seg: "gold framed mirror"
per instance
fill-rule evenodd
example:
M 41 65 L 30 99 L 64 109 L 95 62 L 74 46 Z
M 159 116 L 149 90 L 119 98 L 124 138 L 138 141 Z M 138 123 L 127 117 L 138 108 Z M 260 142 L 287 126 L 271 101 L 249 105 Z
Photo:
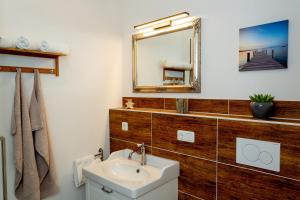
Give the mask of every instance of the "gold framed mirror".
M 133 92 L 156 93 L 201 93 L 201 19 L 198 17 L 189 17 L 189 13 L 184 12 L 140 25 L 134 27 L 137 31 L 132 35 L 133 83 Z

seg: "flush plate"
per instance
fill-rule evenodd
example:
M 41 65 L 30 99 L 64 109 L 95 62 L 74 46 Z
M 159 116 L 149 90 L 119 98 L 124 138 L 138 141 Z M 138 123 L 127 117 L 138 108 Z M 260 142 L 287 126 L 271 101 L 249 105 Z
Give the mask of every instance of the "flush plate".
M 241 138 L 236 138 L 236 162 L 238 163 L 269 170 L 279 172 L 280 170 L 280 143 L 277 143 L 257 140 Z

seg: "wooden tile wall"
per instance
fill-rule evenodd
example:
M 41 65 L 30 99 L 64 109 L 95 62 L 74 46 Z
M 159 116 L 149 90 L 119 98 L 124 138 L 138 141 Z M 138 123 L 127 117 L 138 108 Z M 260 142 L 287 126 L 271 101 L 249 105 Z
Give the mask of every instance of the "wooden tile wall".
M 239 115 L 252 116 L 249 104 L 251 102 L 248 100 L 226 99 L 189 99 L 189 111 L 194 112 L 214 113 L 232 115 Z M 135 104 L 136 109 L 137 108 L 164 109 L 169 110 L 176 110 L 176 98 L 156 98 L 134 97 L 123 97 L 123 106 L 125 106 L 126 99 L 132 99 Z M 273 115 L 273 117 L 279 118 L 283 118 L 300 119 L 300 101 L 274 101 L 275 109 Z
M 229 200 L 233 199 L 240 200 L 300 200 L 300 181 L 290 180 L 285 178 L 273 176 L 266 174 L 249 170 L 243 169 L 237 167 L 218 164 L 218 200 Z
M 189 99 L 189 111 L 199 112 L 216 113 L 224 114 L 228 114 L 228 100 L 218 99 Z
M 216 195 L 216 163 L 209 161 L 200 159 L 185 155 L 180 155 L 180 154 L 158 149 L 152 147 L 152 154 L 158 156 L 170 159 L 179 161 L 180 163 L 179 190 L 185 193 L 191 194 L 197 197 L 202 199 L 211 200 L 215 199 Z
M 199 198 L 197 198 L 188 194 L 184 193 L 179 191 L 179 200 L 199 200 Z
M 123 97 L 123 106 L 125 106 L 125 104 L 127 101 L 127 99 L 132 99 L 132 100 L 134 103 L 134 107 L 139 108 L 143 108 L 160 109 L 164 109 L 164 99 L 162 98 L 147 98 L 129 97 Z
M 152 146 L 155 147 L 162 148 L 174 151 L 185 154 L 192 155 L 198 157 L 207 159 L 216 160 L 216 147 L 217 125 L 217 120 L 215 119 L 202 118 L 192 117 L 186 117 L 174 115 L 156 114 L 152 114 Z M 182 142 L 177 140 L 177 131 L 180 130 L 191 131 L 195 133 L 195 143 Z
M 279 124 L 267 121 L 239 120 L 238 118 L 226 119 L 211 116 L 207 117 L 179 115 L 170 113 L 157 113 L 145 110 L 144 112 L 138 111 L 115 109 L 110 110 L 110 132 L 111 136 L 110 145 L 112 151 L 128 148 L 135 149 L 137 143 L 145 142 L 147 145 L 147 152 L 155 155 L 179 161 L 180 165 L 179 190 L 179 200 L 209 200 L 213 199 L 226 200 L 274 200 L 295 200 L 300 199 L 300 124 Z M 238 164 L 235 161 L 235 145 L 236 137 L 240 137 L 254 139 L 277 142 L 281 143 L 281 171 L 278 173 Z M 181 142 L 177 141 L 177 130 L 191 131 L 195 132 L 195 143 Z M 129 124 L 129 132 L 121 131 L 121 121 L 127 121 Z M 164 102 L 170 108 L 172 108 L 172 99 L 169 99 Z
M 110 135 L 111 137 L 120 139 L 134 142 L 135 143 L 140 143 L 144 142 L 147 145 L 151 145 L 151 113 L 141 112 L 132 112 L 122 111 L 110 110 L 109 116 L 110 118 Z M 128 131 L 123 131 L 122 128 L 122 122 L 127 122 L 128 124 Z
M 219 120 L 219 124 L 218 161 L 231 164 L 236 164 L 236 137 L 253 139 L 280 143 L 281 145 L 281 160 L 280 173 L 270 172 L 271 173 L 275 173 L 279 175 L 300 180 L 300 147 L 299 143 L 300 135 L 300 126 L 292 126 L 280 124 L 269 124 L 250 122 L 246 122 L 226 120 Z

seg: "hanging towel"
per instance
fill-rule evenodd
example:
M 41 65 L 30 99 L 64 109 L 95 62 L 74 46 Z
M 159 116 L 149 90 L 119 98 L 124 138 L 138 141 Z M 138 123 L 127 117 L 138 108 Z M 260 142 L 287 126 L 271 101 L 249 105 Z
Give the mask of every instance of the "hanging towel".
M 30 108 L 30 117 L 32 126 L 32 130 L 34 135 L 35 140 L 34 142 L 36 154 L 36 159 L 39 176 L 41 197 L 45 198 L 56 193 L 58 190 L 55 170 L 49 137 L 45 108 L 40 82 L 39 74 L 38 70 L 35 70 L 34 79 L 34 85 L 31 99 Z
M 21 188 L 21 184 L 23 169 L 23 149 L 22 138 L 21 107 L 21 70 L 19 69 L 18 68 L 15 80 L 15 92 L 13 109 L 12 116 L 12 133 L 13 137 L 14 153 L 15 174 L 15 190 L 17 190 Z
M 16 169 L 17 173 L 16 175 L 15 192 L 17 199 L 22 200 L 40 200 L 40 191 L 39 180 L 36 163 L 35 157 L 34 146 L 28 107 L 26 100 L 26 96 L 22 85 L 21 72 L 18 68 L 16 78 L 16 92 L 15 99 L 13 125 L 12 124 L 13 129 L 14 139 L 15 140 L 14 145 Z M 22 166 L 22 169 L 21 173 L 19 167 Z M 20 133 L 22 136 L 22 140 L 20 140 Z M 20 144 L 21 142 L 21 146 L 15 146 Z M 16 157 L 21 155 L 22 153 L 22 157 Z M 19 179 L 21 174 L 21 181 Z M 19 159 L 24 158 L 21 160 Z

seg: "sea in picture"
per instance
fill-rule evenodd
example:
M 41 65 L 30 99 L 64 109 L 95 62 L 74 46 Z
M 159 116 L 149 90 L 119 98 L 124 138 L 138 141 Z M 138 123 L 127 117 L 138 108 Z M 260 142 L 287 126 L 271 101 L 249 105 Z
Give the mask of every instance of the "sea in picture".
M 289 20 L 282 21 L 266 24 L 240 29 L 240 37 L 239 60 L 239 71 L 269 70 L 270 69 L 284 69 L 288 67 L 288 32 Z

